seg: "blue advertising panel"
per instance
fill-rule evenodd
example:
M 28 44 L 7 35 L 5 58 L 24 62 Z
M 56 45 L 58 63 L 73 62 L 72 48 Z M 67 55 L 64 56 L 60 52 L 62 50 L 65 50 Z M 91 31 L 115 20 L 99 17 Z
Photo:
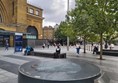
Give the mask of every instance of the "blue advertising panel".
M 18 41 L 22 41 L 22 35 L 15 35 L 15 41 L 20 42 Z
M 23 43 L 23 39 L 22 35 L 15 35 L 14 41 L 15 51 L 16 52 L 22 52 L 23 48 L 23 44 L 21 43 Z

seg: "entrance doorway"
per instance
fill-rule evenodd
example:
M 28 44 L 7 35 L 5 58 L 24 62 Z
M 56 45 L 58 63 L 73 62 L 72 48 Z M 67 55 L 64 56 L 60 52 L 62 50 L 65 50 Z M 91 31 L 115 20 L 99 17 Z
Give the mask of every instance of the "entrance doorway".
M 36 39 L 38 39 L 38 32 L 35 26 L 28 26 L 27 31 L 27 33 L 31 33 L 31 35 L 35 36 Z

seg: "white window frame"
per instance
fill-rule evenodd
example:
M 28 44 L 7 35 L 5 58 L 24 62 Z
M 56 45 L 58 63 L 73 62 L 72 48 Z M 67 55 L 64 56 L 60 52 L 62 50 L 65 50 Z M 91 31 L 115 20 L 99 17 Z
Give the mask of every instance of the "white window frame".
M 38 17 L 39 15 L 39 11 L 37 9 L 35 13 Z
M 29 13 L 34 14 L 34 9 L 33 8 L 29 8 Z

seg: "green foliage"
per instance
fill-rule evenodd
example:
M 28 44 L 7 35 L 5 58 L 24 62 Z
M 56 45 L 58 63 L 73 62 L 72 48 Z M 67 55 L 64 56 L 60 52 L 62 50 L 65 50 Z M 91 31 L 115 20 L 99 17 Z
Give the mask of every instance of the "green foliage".
M 116 34 L 118 30 L 118 0 L 76 0 L 76 8 L 71 11 L 69 15 L 70 15 L 72 24 L 73 24 L 73 27 L 78 31 L 78 35 L 83 36 L 83 39 L 93 40 L 96 41 L 93 39 L 97 38 L 95 39 L 100 39 L 100 46 L 101 46 L 100 49 L 101 49 L 100 52 L 100 59 L 102 59 L 102 42 L 103 36 L 105 37 L 104 33 L 105 34 L 107 34 L 106 36 L 107 40 L 108 38 L 111 39 L 118 37 L 117 36 L 117 34 Z M 96 34 L 92 36 L 91 36 L 92 34 Z M 115 36 L 115 37 L 113 36 L 114 34 Z M 112 32 L 114 31 L 115 33 Z M 100 35 L 100 38 L 99 37 Z M 113 38 L 110 38 L 111 37 Z
M 65 41 L 66 37 L 65 35 L 61 33 L 61 28 L 57 28 L 57 31 L 56 29 L 54 36 L 55 34 L 55 37 L 57 40 L 62 39 L 64 39 Z
M 71 25 L 66 22 L 61 22 L 59 27 L 55 33 L 55 37 L 59 39 L 66 39 L 67 37 L 68 36 L 70 40 L 70 42 L 75 41 L 76 41 L 77 37 L 76 39 L 76 33 L 72 27 Z
M 118 10 L 117 12 L 118 8 L 118 0 L 117 1 L 113 0 L 76 0 L 76 8 L 72 10 L 69 14 L 71 17 L 71 22 L 73 23 L 73 27 L 77 30 L 79 35 L 81 34 L 81 35 L 85 36 L 89 36 L 90 33 L 100 34 L 109 33 L 109 32 L 111 28 L 115 30 L 113 31 L 118 31 Z
M 99 42 L 100 38 L 99 35 L 94 34 L 96 33 L 91 33 L 87 39 L 87 41 L 92 42 Z
M 66 20 L 65 22 L 61 22 L 59 27 L 59 31 L 56 33 L 60 33 L 57 35 L 60 35 L 61 39 L 62 37 L 66 37 L 68 36 L 71 40 L 72 41 L 76 39 L 77 39 L 78 36 L 80 36 L 84 38 L 86 38 L 86 40 L 94 42 L 97 41 L 98 41 L 103 37 L 99 37 L 102 36 L 103 36 L 104 40 L 110 40 L 114 39 L 118 37 L 117 35 L 118 31 L 118 0 L 75 0 L 76 2 L 76 7 L 66 15 Z M 99 36 L 97 35 L 101 35 Z
M 118 33 L 115 29 L 111 28 L 108 30 L 110 31 L 104 34 L 103 33 L 103 37 L 104 41 L 108 41 L 106 42 L 111 43 L 118 38 Z
M 69 14 L 71 17 L 71 19 L 70 19 L 75 30 L 77 31 L 78 35 L 79 36 L 80 36 L 87 39 L 88 37 L 91 38 L 89 36 L 91 35 L 91 31 L 93 27 L 94 23 L 94 21 L 90 15 L 88 14 L 89 12 L 88 13 L 87 8 L 88 6 L 86 2 L 89 2 L 86 0 L 76 0 L 76 8 L 72 10 Z

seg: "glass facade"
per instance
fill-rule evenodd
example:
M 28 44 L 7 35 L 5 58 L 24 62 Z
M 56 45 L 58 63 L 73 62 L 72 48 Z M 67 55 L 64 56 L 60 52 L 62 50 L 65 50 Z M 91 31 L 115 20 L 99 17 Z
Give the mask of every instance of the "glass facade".
M 8 35 L 0 35 L 0 47 L 1 47 L 5 46 L 5 42 L 7 39 L 9 44 L 10 40 L 10 36 Z

